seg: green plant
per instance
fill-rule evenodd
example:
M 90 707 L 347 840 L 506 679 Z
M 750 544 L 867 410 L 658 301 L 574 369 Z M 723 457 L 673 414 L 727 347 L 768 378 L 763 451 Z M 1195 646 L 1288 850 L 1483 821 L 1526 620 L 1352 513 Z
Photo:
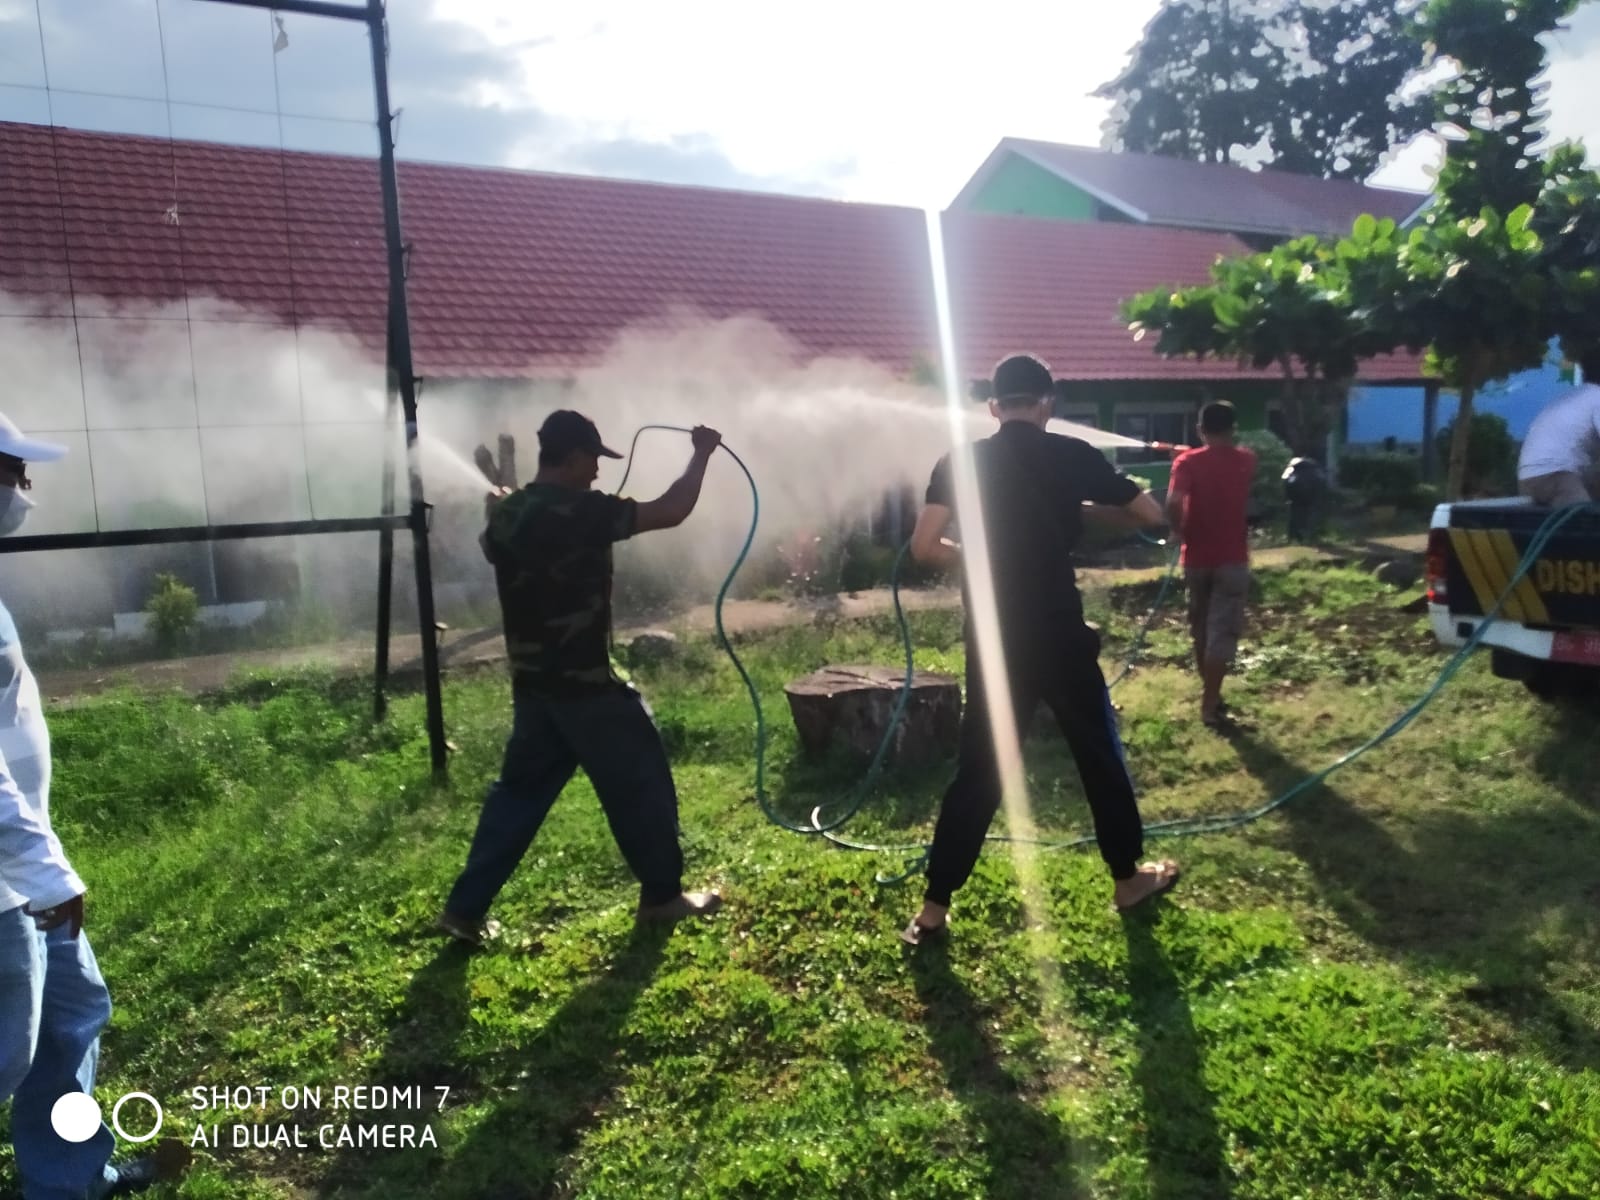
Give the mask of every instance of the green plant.
M 1339 485 L 1358 491 L 1367 505 L 1411 506 L 1415 504 L 1421 481 L 1420 463 L 1413 456 L 1394 453 L 1347 455 L 1340 462 Z
M 172 573 L 159 573 L 156 577 L 156 585 L 144 607 L 156 644 L 163 652 L 171 653 L 187 641 L 198 620 L 199 605 L 197 592 Z
M 839 576 L 839 587 L 841 591 L 851 592 L 889 586 L 893 578 L 895 561 L 901 547 L 876 543 L 866 535 L 858 534 L 847 541 Z M 921 566 L 908 553 L 901 565 L 899 582 L 902 587 L 924 586 L 934 581 L 940 573 Z
M 1515 491 L 1518 447 L 1504 418 L 1496 414 L 1478 412 L 1471 415 L 1467 455 L 1465 460 L 1460 495 L 1506 495 Z M 1436 439 L 1441 453 L 1454 444 L 1456 422 L 1452 421 L 1439 432 Z
M 1267 519 L 1281 512 L 1287 506 L 1283 490 L 1282 475 L 1294 454 L 1289 446 L 1275 434 L 1267 430 L 1250 430 L 1239 433 L 1236 444 L 1255 452 L 1258 463 L 1251 491 L 1251 510 L 1258 519 Z

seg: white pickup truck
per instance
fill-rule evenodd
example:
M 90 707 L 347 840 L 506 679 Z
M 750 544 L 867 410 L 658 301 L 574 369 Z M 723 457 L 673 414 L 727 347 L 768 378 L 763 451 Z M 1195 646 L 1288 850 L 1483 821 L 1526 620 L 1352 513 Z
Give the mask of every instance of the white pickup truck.
M 1499 677 L 1519 680 L 1540 698 L 1600 696 L 1600 510 L 1581 512 L 1565 521 L 1515 588 L 1478 644 L 1491 648 L 1493 672 Z M 1429 608 L 1436 636 L 1445 646 L 1461 646 L 1470 639 L 1510 582 L 1530 543 L 1552 512 L 1522 498 L 1440 504 L 1433 513 L 1426 564 Z

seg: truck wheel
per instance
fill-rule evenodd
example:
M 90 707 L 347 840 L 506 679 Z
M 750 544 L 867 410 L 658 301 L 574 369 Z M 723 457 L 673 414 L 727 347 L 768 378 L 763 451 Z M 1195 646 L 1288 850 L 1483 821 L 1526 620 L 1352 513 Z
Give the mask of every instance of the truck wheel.
M 1522 681 L 1529 692 L 1543 701 L 1587 705 L 1600 701 L 1600 669 L 1573 664 L 1546 662 L 1537 665 Z
M 1563 691 L 1562 682 L 1557 672 L 1545 669 L 1537 669 L 1525 676 L 1522 681 L 1527 691 L 1540 700 L 1549 702 L 1560 699 Z

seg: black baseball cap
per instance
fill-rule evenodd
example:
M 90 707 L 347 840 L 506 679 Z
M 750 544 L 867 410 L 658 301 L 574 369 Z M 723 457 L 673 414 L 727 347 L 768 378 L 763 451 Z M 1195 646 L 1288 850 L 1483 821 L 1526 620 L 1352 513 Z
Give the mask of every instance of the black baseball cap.
M 560 459 L 575 451 L 585 451 L 600 457 L 622 459 L 622 455 L 604 445 L 595 424 L 578 412 L 571 410 L 557 410 L 548 417 L 541 427 L 538 434 L 542 453 L 553 459 Z
M 1003 360 L 995 367 L 990 394 L 998 401 L 1025 399 L 1041 400 L 1054 394 L 1054 379 L 1049 366 L 1033 355 L 1017 354 Z

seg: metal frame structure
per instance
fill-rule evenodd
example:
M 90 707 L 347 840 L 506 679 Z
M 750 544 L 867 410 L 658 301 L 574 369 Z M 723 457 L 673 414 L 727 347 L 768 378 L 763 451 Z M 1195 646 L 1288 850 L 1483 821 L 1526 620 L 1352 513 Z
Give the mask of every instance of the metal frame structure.
M 426 718 L 433 770 L 440 775 L 446 770 L 448 751 L 444 728 L 437 624 L 432 589 L 431 555 L 428 537 L 429 513 L 418 463 L 417 379 L 414 372 L 406 289 L 406 249 L 401 232 L 393 123 L 388 86 L 388 43 L 384 0 L 345 4 L 328 0 L 205 0 L 214 3 L 362 22 L 368 27 L 371 42 L 389 285 L 386 354 L 389 431 L 397 400 L 404 416 L 409 478 L 409 509 L 403 516 L 393 513 L 394 469 L 392 437 L 386 437 L 383 476 L 383 515 L 371 517 L 28 536 L 0 539 L 0 554 L 30 551 L 220 541 L 325 533 L 379 532 L 380 548 L 374 703 L 377 718 L 385 716 L 390 640 L 394 532 L 408 528 L 412 533 L 426 704 Z

